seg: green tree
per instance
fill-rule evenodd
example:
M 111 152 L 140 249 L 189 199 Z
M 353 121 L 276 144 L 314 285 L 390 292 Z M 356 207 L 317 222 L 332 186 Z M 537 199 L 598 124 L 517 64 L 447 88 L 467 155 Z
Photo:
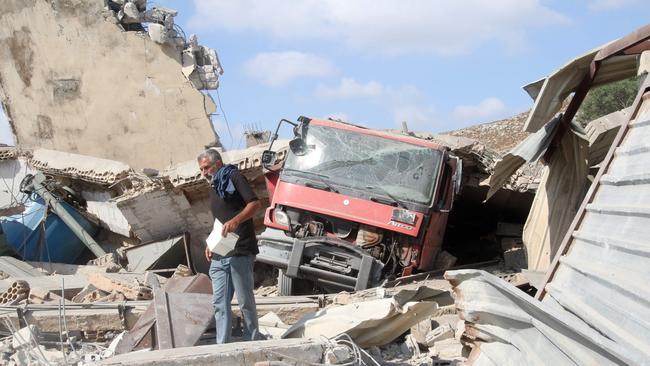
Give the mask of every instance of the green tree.
M 576 120 L 583 126 L 595 119 L 630 106 L 634 102 L 641 80 L 637 77 L 630 78 L 607 84 L 594 88 L 589 92 L 576 115 Z

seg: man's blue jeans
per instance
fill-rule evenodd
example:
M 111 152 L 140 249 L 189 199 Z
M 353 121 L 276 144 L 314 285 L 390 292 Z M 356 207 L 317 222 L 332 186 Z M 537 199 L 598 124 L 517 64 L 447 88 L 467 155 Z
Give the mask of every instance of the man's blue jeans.
M 213 304 L 215 308 L 216 332 L 216 344 L 228 343 L 231 337 L 232 323 L 231 301 L 235 292 L 243 319 L 243 341 L 260 339 L 254 294 L 254 273 L 253 268 L 255 255 L 243 256 L 221 257 L 214 255 L 211 261 L 209 272 L 213 289 Z

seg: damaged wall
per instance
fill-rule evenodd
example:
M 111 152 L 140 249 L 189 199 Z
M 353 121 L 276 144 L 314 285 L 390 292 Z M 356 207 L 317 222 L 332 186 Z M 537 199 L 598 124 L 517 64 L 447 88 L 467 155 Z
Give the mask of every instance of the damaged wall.
M 37 1 L 31 0 L 5 0 L 0 3 L 0 60 L 0 95 L 18 145 L 23 148 L 44 148 L 93 156 L 125 162 L 135 168 L 163 168 L 171 164 L 193 159 L 202 146 L 218 140 L 207 115 L 215 110 L 213 100 L 195 89 L 181 71 L 181 52 L 173 46 L 155 44 L 146 34 L 122 31 L 111 11 L 104 11 L 104 2 L 100 0 Z

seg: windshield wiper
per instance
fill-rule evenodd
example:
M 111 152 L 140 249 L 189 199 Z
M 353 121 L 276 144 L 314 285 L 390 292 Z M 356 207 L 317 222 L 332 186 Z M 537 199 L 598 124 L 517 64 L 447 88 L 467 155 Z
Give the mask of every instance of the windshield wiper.
M 336 193 L 339 193 L 337 189 L 335 188 L 329 183 L 325 180 L 330 178 L 329 176 L 322 174 L 309 171 L 303 171 L 290 168 L 285 168 L 282 170 L 298 173 L 297 175 L 307 176 L 307 178 L 316 178 L 316 180 L 325 186 L 320 186 L 311 182 L 307 182 L 306 185 L 310 187 L 319 189 L 332 191 Z
M 382 197 L 372 196 L 369 198 L 373 201 L 381 203 L 393 205 L 407 209 L 407 208 L 403 201 L 400 200 L 379 186 L 366 186 L 367 189 L 375 189 L 379 191 L 383 195 L 387 196 L 389 198 Z

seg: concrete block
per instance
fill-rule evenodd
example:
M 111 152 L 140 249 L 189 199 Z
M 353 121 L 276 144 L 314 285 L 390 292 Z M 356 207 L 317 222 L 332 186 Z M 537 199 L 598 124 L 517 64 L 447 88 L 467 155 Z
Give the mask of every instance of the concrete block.
M 88 282 L 100 290 L 110 293 L 116 291 L 122 293 L 127 299 L 134 300 L 146 300 L 154 298 L 151 289 L 151 288 L 144 283 L 144 274 L 124 273 L 92 273 L 88 275 Z
M 50 275 L 52 276 L 28 277 L 23 277 L 13 278 L 13 281 L 7 280 L 0 280 L 0 289 L 7 289 L 11 286 L 13 282 L 20 281 L 28 283 L 29 288 L 38 288 L 52 292 L 61 295 L 61 289 L 63 284 L 65 288 L 65 297 L 70 298 L 75 295 L 89 283 L 83 275 Z
M 524 269 L 528 268 L 528 264 L 526 256 L 526 250 L 523 248 L 514 248 L 504 252 L 504 265 L 506 268 L 517 269 Z

